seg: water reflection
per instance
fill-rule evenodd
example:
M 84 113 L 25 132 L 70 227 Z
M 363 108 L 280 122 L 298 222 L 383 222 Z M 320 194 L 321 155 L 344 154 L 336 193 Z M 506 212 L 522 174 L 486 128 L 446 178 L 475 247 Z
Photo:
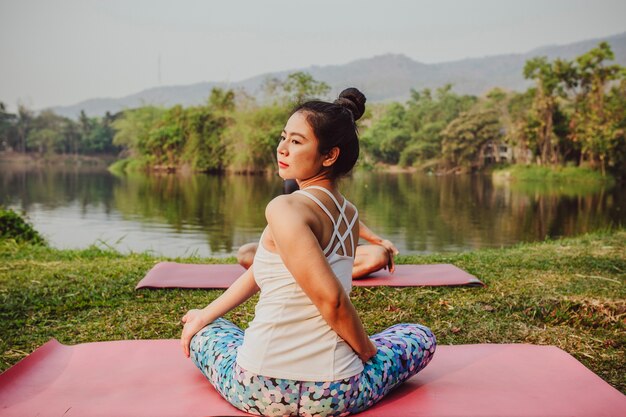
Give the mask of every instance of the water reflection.
M 265 224 L 264 206 L 283 189 L 277 177 L 141 175 L 117 177 L 99 169 L 45 169 L 0 166 L 0 203 L 26 211 L 35 225 L 56 247 L 84 247 L 100 239 L 123 251 L 152 251 L 171 256 L 197 254 L 202 256 L 231 254 L 243 243 L 257 239 Z M 359 172 L 342 182 L 343 193 L 357 205 L 364 221 L 377 232 L 395 241 L 403 254 L 472 250 L 477 248 L 507 246 L 517 242 L 541 240 L 548 236 L 568 236 L 624 223 L 625 195 L 619 187 L 549 185 L 542 183 L 495 183 L 487 176 L 438 177 L 422 175 Z
M 236 251 L 237 247 L 248 241 L 257 239 L 265 224 L 264 208 L 267 203 L 282 190 L 282 182 L 277 178 L 268 178 L 256 176 L 211 176 L 205 175 L 183 176 L 168 175 L 162 176 L 136 176 L 128 176 L 113 192 L 114 205 L 125 217 L 144 222 L 161 223 L 170 225 L 175 233 L 183 232 L 190 225 L 199 226 L 213 253 L 230 253 Z M 234 240 L 237 235 L 247 236 L 247 238 Z
M 507 182 L 494 184 L 490 177 L 480 176 L 440 177 L 408 174 L 378 174 L 364 173 L 355 176 L 349 185 L 349 194 L 362 211 L 363 218 L 377 230 L 393 235 L 396 240 L 403 240 L 406 252 L 422 252 L 464 250 L 486 247 L 508 246 L 517 242 L 542 240 L 546 237 L 569 236 L 624 223 L 625 214 L 622 208 L 626 206 L 624 195 L 616 187 L 609 191 L 603 186 L 548 186 L 543 183 L 532 183 L 520 184 Z

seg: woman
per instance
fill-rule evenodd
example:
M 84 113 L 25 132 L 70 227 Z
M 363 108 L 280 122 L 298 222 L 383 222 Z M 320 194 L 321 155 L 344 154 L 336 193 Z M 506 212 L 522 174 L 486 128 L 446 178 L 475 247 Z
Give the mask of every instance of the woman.
M 348 296 L 359 228 L 357 209 L 338 192 L 336 180 L 351 170 L 358 158 L 359 148 L 355 122 L 364 112 L 365 97 L 355 88 L 344 90 L 334 103 L 311 101 L 299 106 L 288 120 L 277 148 L 279 174 L 283 178 L 296 178 L 301 191 L 277 197 L 268 204 L 265 211 L 268 224 L 261 237 L 253 265 L 221 296 L 202 310 L 190 310 L 183 318 L 182 347 L 222 396 L 240 410 L 259 415 L 328 416 L 355 414 L 371 406 L 399 384 L 426 366 L 435 351 L 435 338 L 429 328 L 414 324 L 396 325 L 369 338 Z M 245 332 L 221 317 L 260 290 L 260 295 L 254 318 Z

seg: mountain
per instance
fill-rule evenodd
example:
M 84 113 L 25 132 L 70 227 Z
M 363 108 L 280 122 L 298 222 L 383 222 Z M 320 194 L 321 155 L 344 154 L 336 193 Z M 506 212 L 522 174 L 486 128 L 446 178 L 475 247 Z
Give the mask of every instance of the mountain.
M 436 88 L 448 83 L 453 84 L 453 90 L 459 93 L 480 95 L 496 86 L 511 90 L 523 91 L 532 83 L 523 78 L 522 71 L 526 61 L 537 56 L 546 56 L 550 59 L 560 58 L 572 59 L 595 47 L 602 41 L 608 41 L 614 53 L 616 63 L 626 67 L 626 33 L 563 45 L 544 46 L 522 54 L 498 55 L 432 64 L 419 63 L 402 54 L 387 54 L 353 61 L 343 65 L 315 66 L 259 75 L 245 80 L 229 84 L 214 82 L 206 82 L 180 86 L 155 87 L 122 98 L 99 98 L 87 100 L 74 105 L 53 107 L 53 112 L 76 119 L 82 109 L 90 116 L 101 116 L 107 111 L 114 113 L 124 109 L 149 104 L 168 106 L 179 104 L 186 106 L 204 103 L 213 87 L 243 89 L 254 96 L 260 96 L 262 83 L 269 77 L 284 78 L 290 73 L 297 71 L 306 71 L 318 80 L 324 81 L 331 86 L 331 94 L 335 95 L 347 86 L 354 86 L 364 91 L 370 102 L 391 101 L 403 101 L 408 98 L 411 89 Z

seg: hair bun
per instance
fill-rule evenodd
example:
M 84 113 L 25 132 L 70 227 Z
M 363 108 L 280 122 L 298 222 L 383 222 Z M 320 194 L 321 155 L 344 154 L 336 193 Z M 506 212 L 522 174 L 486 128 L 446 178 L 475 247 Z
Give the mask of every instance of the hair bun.
M 355 121 L 361 118 L 365 110 L 365 106 L 366 98 L 358 89 L 354 88 L 347 88 L 340 93 L 338 98 L 334 103 L 344 107 L 350 110 L 352 114 Z

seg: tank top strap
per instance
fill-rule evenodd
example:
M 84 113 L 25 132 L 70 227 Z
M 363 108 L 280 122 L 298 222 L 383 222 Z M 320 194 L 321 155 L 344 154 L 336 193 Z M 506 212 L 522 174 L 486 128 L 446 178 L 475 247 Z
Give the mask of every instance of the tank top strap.
M 353 235 L 352 230 L 358 218 L 358 211 L 355 206 L 355 212 L 353 216 L 351 221 L 348 223 L 347 217 L 345 214 L 345 210 L 342 214 L 347 226 L 346 233 L 342 238 L 342 242 L 345 242 L 345 239 L 348 235 L 349 233 L 350 238 L 351 246 L 355 252 L 356 248 Z M 345 243 L 344 246 L 344 253 L 346 253 L 345 250 Z
M 345 245 L 345 241 L 348 236 L 350 237 L 351 245 L 352 248 L 355 248 L 354 243 L 354 238 L 352 233 L 352 229 L 358 217 L 358 212 L 355 207 L 355 213 L 351 221 L 348 220 L 346 213 L 347 200 L 344 196 L 343 204 L 341 206 L 335 196 L 328 190 L 322 187 L 318 186 L 311 186 L 307 188 L 313 188 L 318 189 L 322 191 L 328 195 L 333 201 L 338 209 L 340 214 L 340 218 L 337 222 L 337 231 L 342 218 L 346 226 L 346 232 L 342 235 L 338 232 L 339 241 L 337 246 L 333 250 L 331 253 L 336 253 L 340 246 L 342 249 L 344 254 L 347 253 L 347 249 Z
M 338 201 L 334 195 L 328 190 L 327 189 L 320 186 L 317 186 L 313 185 L 306 188 L 311 189 L 317 189 L 323 192 L 329 196 L 332 200 L 340 212 L 343 213 L 347 204 L 347 201 L 344 197 L 344 204 L 340 205 Z
M 331 221 L 333 225 L 334 229 L 332 236 L 327 246 L 323 251 L 324 255 L 328 257 L 327 253 L 331 247 L 332 244 L 335 239 L 335 237 L 338 233 L 338 225 L 337 223 L 328 209 L 319 199 L 309 192 L 305 190 L 300 189 L 293 192 L 304 195 L 313 201 L 327 214 Z
M 332 244 L 336 236 L 338 241 L 331 252 L 326 256 L 331 256 L 337 252 L 340 247 L 344 255 L 348 252 L 345 243 L 346 237 L 350 237 L 351 246 L 355 251 L 353 232 L 352 234 L 352 229 L 358 217 L 358 212 L 355 207 L 355 212 L 351 221 L 349 221 L 345 212 L 347 205 L 347 200 L 344 196 L 343 204 L 340 204 L 335 196 L 328 189 L 318 186 L 310 186 L 306 188 L 320 190 L 329 196 L 336 206 L 339 212 L 339 216 L 336 222 L 324 204 L 317 198 L 304 190 L 300 190 L 316 202 L 327 214 L 332 220 L 334 227 L 334 232 L 328 247 Z M 346 226 L 346 230 L 343 235 L 339 230 L 339 226 L 342 220 Z

